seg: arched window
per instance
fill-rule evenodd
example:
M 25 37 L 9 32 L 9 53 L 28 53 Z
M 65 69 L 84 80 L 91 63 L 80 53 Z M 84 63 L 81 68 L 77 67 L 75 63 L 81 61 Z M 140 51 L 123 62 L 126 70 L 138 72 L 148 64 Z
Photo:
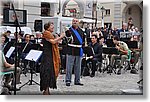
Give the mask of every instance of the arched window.
M 79 15 L 79 11 L 80 13 L 79 7 L 77 2 L 73 0 L 70 0 L 65 6 L 64 12 L 63 16 L 76 17 L 80 16 Z

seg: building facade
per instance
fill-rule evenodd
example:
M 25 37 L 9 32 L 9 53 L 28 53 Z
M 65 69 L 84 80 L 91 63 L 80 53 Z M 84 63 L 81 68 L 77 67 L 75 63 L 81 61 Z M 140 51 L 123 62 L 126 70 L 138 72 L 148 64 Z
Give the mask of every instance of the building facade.
M 111 25 L 113 27 L 115 26 L 119 28 L 122 26 L 122 23 L 128 23 L 128 20 L 130 16 L 133 20 L 134 27 L 135 26 L 139 28 L 142 28 L 143 26 L 143 20 L 142 22 L 143 16 L 143 1 L 141 0 L 115 0 L 112 2 L 104 2 L 104 1 L 102 2 L 99 0 L 100 5 L 104 7 L 106 9 L 104 17 L 104 23 L 107 25 Z M 99 21 L 101 18 L 101 12 L 98 12 L 98 17 L 97 17 Z
M 5 0 L 1 1 L 1 11 L 0 15 L 1 23 L 3 22 L 3 8 L 11 8 L 11 2 L 13 2 L 16 9 L 28 10 L 27 11 L 27 26 L 30 27 L 34 32 L 34 24 L 35 20 L 42 20 L 43 15 L 44 16 L 49 17 L 59 16 L 62 17 L 62 16 L 69 17 L 75 17 L 81 19 L 85 18 L 88 19 L 94 20 L 93 25 L 97 27 L 101 27 L 102 25 L 102 13 L 100 8 L 103 6 L 105 9 L 103 17 L 105 25 L 110 26 L 113 28 L 115 26 L 119 28 L 121 28 L 123 22 L 128 22 L 128 18 L 131 17 L 132 17 L 134 25 L 139 28 L 143 27 L 142 14 L 143 16 L 143 1 L 141 0 L 108 0 L 104 1 L 98 0 L 31 0 Z

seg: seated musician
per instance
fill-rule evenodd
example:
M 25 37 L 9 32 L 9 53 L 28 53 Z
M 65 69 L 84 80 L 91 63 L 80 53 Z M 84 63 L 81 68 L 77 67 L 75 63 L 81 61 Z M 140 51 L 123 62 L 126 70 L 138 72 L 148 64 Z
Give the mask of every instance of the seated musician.
M 1 69 L 2 67 L 1 72 L 5 72 L 14 71 L 15 69 L 15 68 L 14 64 L 9 64 L 6 60 L 4 55 L 1 50 L 0 53 L 2 61 L 0 62 L 2 62 L 1 67 Z M 13 86 L 10 85 L 11 80 L 12 82 L 11 74 L 9 74 L 5 75 L 5 77 L 4 86 L 12 90 L 13 90 Z M 16 80 L 16 84 L 20 84 L 20 79 L 21 69 L 17 67 L 17 71 Z M 13 84 L 12 83 L 12 85 L 13 85 Z
M 90 62 L 92 62 L 92 72 L 90 76 L 90 77 L 94 77 L 95 76 L 96 66 L 97 61 L 102 62 L 102 45 L 100 45 L 97 41 L 97 35 L 92 35 L 91 39 L 91 43 L 89 45 L 93 50 L 94 51 L 94 55 L 89 57 L 89 60 L 88 58 L 87 63 Z
M 28 45 L 34 44 L 30 41 L 30 35 L 29 34 L 25 34 L 24 39 L 25 40 L 21 43 L 25 43 L 25 45 L 23 49 L 22 48 L 21 58 L 25 59 L 24 58 L 26 57 L 27 53 L 25 52 L 24 52 Z
M 120 40 L 118 36 L 114 36 L 113 39 L 113 41 L 116 46 L 116 47 L 118 50 L 120 54 L 118 55 L 113 54 L 111 57 L 111 61 L 110 64 L 112 68 L 116 59 L 121 58 L 121 64 L 117 73 L 118 75 L 121 74 L 121 70 L 123 67 L 124 63 L 126 60 L 127 58 L 128 60 L 128 51 L 129 49 L 126 43 L 122 41 L 118 41 Z
M 24 53 L 25 50 L 28 44 L 29 45 L 34 44 L 29 40 L 31 39 L 30 34 L 25 34 L 24 39 L 25 40 L 21 43 L 25 43 L 26 44 L 23 49 L 22 52 Z
M 3 49 L 6 45 L 5 41 L 6 39 L 4 34 L 2 34 L 1 37 L 0 47 L 1 49 L 0 50 L 5 50 Z
M 25 52 L 25 48 L 26 50 L 27 46 L 31 46 L 29 45 L 33 44 L 30 40 L 30 34 L 25 34 L 23 43 L 25 43 L 25 45 L 23 49 L 22 50 L 21 57 L 24 64 L 24 68 L 25 68 L 23 71 L 23 73 L 26 73 L 27 69 L 26 68 L 28 61 L 24 60 L 26 56 L 26 55 L 29 53 Z
M 105 40 L 103 36 L 102 35 L 99 39 L 99 44 L 103 47 L 107 47 L 106 43 L 105 45 Z
M 133 48 L 131 49 L 133 53 L 134 59 L 134 69 L 135 67 L 138 62 L 138 60 L 140 56 L 143 49 L 143 42 L 141 38 L 141 42 L 138 37 L 139 36 L 134 35 L 131 40 L 132 41 L 136 41 L 140 44 L 139 45 L 137 49 L 134 48 L 133 50 Z
M 0 63 L 1 67 L 0 65 L 1 71 L 1 72 L 5 72 L 14 71 L 15 69 L 14 64 L 9 64 L 6 60 L 4 55 L 2 51 L 3 47 L 2 49 L 3 46 L 1 46 L 0 51 L 0 61 L 1 59 Z M 12 89 L 12 85 L 11 87 L 10 84 L 12 77 L 11 79 L 11 74 L 7 74 L 9 75 L 5 75 L 5 77 L 4 86 L 10 88 L 8 89 Z M 16 83 L 19 84 L 20 83 L 20 79 L 21 69 L 19 68 L 17 68 L 17 72 Z M 5 40 L 6 39 L 2 36 L 4 35 L 1 35 L 1 42 L 2 44 Z
M 23 42 L 22 41 L 22 35 L 20 33 L 15 33 L 17 32 L 14 33 L 14 38 L 10 39 L 13 40 L 14 39 L 15 41 L 16 37 L 16 34 L 17 34 L 17 38 L 19 43 Z
M 31 37 L 30 34 L 25 34 L 24 39 L 26 40 L 22 43 L 34 44 L 30 41 Z

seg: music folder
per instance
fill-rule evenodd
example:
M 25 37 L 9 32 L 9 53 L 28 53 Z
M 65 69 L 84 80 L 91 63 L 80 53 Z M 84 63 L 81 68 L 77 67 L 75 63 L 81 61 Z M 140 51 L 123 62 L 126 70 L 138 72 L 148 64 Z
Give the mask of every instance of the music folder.
M 128 47 L 130 48 L 137 49 L 138 47 L 138 42 L 136 41 L 131 41 L 127 43 Z
M 115 45 L 113 41 L 113 39 L 107 39 L 106 42 L 107 47 L 115 47 Z
M 114 47 L 103 47 L 103 53 L 106 54 L 119 54 L 119 51 Z
M 132 37 L 132 33 L 130 32 L 120 32 L 120 38 L 131 38 Z
M 30 50 L 30 51 L 25 58 L 27 60 L 37 62 L 38 60 L 41 56 L 43 52 L 43 51 L 34 50 Z
M 36 42 L 36 40 L 30 40 L 30 43 L 31 41 L 34 45 Z
M 94 51 L 92 47 L 86 46 L 88 47 L 83 47 L 83 50 L 84 54 L 87 54 L 87 56 L 93 56 L 94 55 Z
M 42 46 L 39 44 L 32 44 L 31 47 L 31 49 L 38 50 L 42 50 Z
M 5 56 L 8 58 L 11 56 L 15 49 L 15 47 L 10 47 L 10 49 L 8 51 Z

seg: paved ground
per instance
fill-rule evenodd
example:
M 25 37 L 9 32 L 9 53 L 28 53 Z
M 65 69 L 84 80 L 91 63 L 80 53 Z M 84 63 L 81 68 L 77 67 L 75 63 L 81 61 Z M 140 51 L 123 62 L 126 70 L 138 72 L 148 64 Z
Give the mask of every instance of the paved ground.
M 106 73 L 98 73 L 94 78 L 88 77 L 90 76 L 83 77 L 81 78 L 81 82 L 85 85 L 83 86 L 77 86 L 72 83 L 70 87 L 65 86 L 65 81 L 64 83 L 65 75 L 66 74 L 63 74 L 59 75 L 57 84 L 58 86 L 58 88 L 54 90 L 52 88 L 51 93 L 53 95 L 75 95 L 73 94 L 79 95 L 77 94 L 88 95 L 86 94 L 90 95 L 92 94 L 97 95 L 95 94 L 104 95 L 121 95 L 123 94 L 122 90 L 129 90 L 135 89 L 139 90 L 139 88 L 137 84 L 137 82 L 139 79 L 139 74 L 132 74 L 128 72 L 127 72 L 120 75 L 118 75 L 114 74 L 110 75 Z M 35 85 L 27 85 L 21 88 L 21 90 L 17 92 L 17 95 L 42 95 L 42 91 L 41 93 L 40 90 L 39 86 L 34 84 Z M 30 78 L 30 74 L 28 73 L 26 78 L 22 73 L 21 78 L 21 80 L 22 84 L 16 86 L 19 87 L 23 84 L 27 82 Z M 39 83 L 39 73 L 38 76 L 37 76 L 34 75 L 33 81 L 34 80 Z M 138 94 L 139 92 L 140 91 L 135 91 L 134 94 Z M 74 75 L 73 76 L 74 78 Z

